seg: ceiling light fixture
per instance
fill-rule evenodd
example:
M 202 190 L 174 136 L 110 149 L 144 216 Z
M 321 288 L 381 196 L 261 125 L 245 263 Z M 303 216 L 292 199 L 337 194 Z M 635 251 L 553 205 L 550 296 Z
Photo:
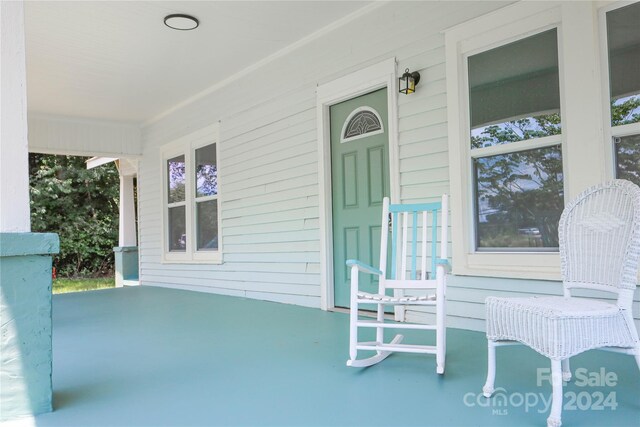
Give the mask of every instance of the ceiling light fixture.
M 189 15 L 183 14 L 172 14 L 165 17 L 164 20 L 165 25 L 172 29 L 185 31 L 189 30 L 193 30 L 199 26 L 199 21 L 194 17 Z

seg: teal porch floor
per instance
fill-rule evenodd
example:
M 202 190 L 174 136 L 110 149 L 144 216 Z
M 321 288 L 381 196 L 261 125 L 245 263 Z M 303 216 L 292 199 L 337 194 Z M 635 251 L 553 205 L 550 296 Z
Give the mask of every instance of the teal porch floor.
M 437 376 L 433 355 L 394 354 L 378 366 L 362 369 L 346 368 L 348 318 L 346 314 L 225 296 L 150 287 L 132 287 L 53 296 L 53 360 L 54 412 L 37 416 L 31 423 L 39 427 L 102 426 L 444 426 L 544 426 L 548 412 L 542 400 L 549 400 L 550 383 L 537 384 L 537 367 L 547 373 L 548 360 L 523 346 L 498 349 L 497 387 L 504 387 L 502 399 L 486 400 L 480 396 L 486 370 L 486 340 L 482 333 L 449 328 L 446 375 Z M 640 374 L 632 357 L 593 350 L 574 358 L 572 368 L 584 368 L 583 380 L 564 387 L 567 395 L 563 426 L 640 426 Z M 590 387 L 578 383 L 599 376 L 602 368 L 611 373 L 608 384 Z

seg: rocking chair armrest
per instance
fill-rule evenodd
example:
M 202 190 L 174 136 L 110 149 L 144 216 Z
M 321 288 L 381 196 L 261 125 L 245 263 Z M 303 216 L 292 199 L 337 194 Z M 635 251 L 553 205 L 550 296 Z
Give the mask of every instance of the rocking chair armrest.
M 364 263 L 357 260 L 351 259 L 350 259 L 346 261 L 346 265 L 349 267 L 357 267 L 360 271 L 371 274 L 380 276 L 382 275 L 382 271 Z
M 447 272 L 451 270 L 451 265 L 447 259 L 437 258 L 436 261 L 436 265 L 439 266 L 443 266 Z

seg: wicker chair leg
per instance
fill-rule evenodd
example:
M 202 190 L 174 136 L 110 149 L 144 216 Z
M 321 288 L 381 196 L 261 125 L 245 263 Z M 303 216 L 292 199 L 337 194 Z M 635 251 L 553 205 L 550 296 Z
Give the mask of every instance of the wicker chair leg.
M 492 395 L 494 391 L 494 387 L 496 370 L 496 342 L 492 340 L 488 340 L 488 362 L 487 377 L 486 382 L 483 388 L 483 395 L 488 398 Z
M 562 361 L 562 381 L 567 382 L 571 381 L 572 375 L 570 367 L 570 362 L 568 358 L 563 360 Z
M 552 405 L 550 414 L 547 420 L 547 427 L 561 427 L 561 417 L 563 393 L 562 372 L 562 362 L 559 360 L 551 360 L 552 380 Z

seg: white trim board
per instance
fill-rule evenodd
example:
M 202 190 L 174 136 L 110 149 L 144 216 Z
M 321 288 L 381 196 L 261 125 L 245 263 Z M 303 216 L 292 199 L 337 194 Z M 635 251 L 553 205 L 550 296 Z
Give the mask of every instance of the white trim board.
M 319 203 L 320 225 L 320 301 L 322 310 L 328 310 L 334 308 L 333 281 L 333 249 L 332 226 L 331 171 L 329 107 L 340 102 L 368 93 L 374 90 L 387 87 L 388 117 L 390 193 L 392 202 L 397 202 L 400 196 L 399 177 L 398 120 L 396 62 L 395 58 L 391 58 L 319 86 L 317 90 L 316 104 L 318 143 Z

